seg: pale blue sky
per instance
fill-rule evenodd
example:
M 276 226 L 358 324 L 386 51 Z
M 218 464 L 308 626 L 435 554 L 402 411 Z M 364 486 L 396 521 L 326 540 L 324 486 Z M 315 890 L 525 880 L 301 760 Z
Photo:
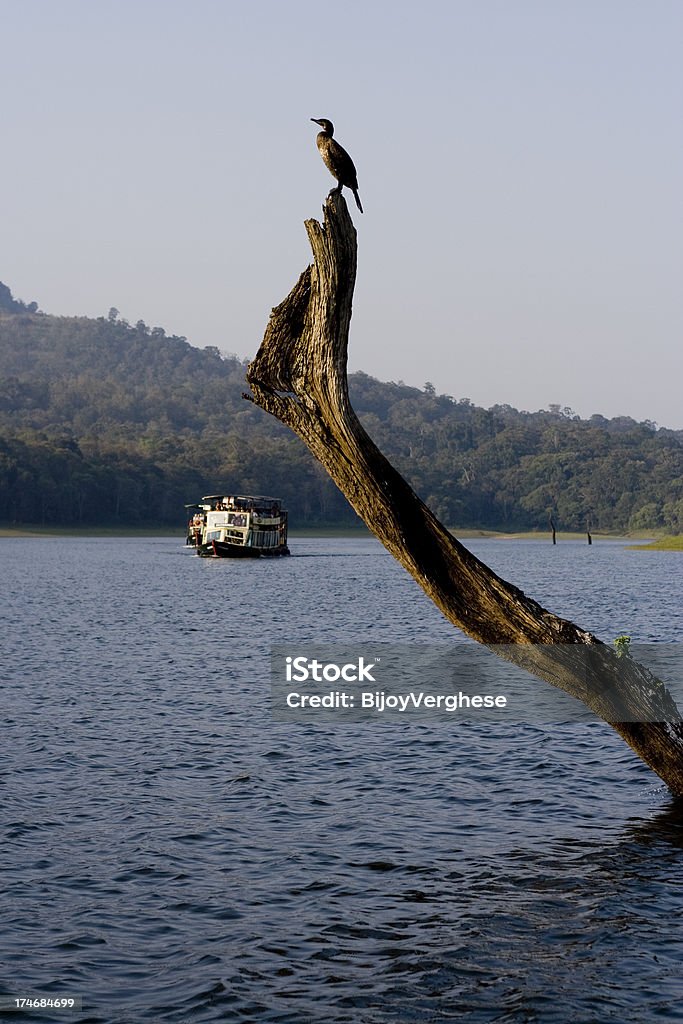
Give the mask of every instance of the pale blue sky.
M 445 2 L 246 0 L 0 0 L 2 119 L 0 276 L 18 296 L 52 313 L 102 315 L 115 305 L 123 315 L 245 357 L 255 354 L 272 307 L 283 298 L 311 258 L 302 221 L 319 213 L 332 182 L 317 153 L 312 117 L 329 117 L 357 165 L 364 216 L 350 206 L 359 234 L 359 270 L 350 349 L 350 368 L 419 386 L 430 379 L 438 390 L 488 406 L 499 403 L 534 410 L 555 402 L 587 415 L 628 415 L 683 429 L 683 217 L 682 202 L 683 3 L 679 0 L 452 0 Z

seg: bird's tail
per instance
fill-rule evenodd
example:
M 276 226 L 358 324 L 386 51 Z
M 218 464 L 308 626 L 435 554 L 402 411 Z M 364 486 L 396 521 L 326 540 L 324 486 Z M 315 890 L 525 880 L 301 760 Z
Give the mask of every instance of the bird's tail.
M 353 189 L 353 193 L 355 198 L 356 203 L 361 213 L 363 213 L 363 210 L 360 199 L 357 189 Z

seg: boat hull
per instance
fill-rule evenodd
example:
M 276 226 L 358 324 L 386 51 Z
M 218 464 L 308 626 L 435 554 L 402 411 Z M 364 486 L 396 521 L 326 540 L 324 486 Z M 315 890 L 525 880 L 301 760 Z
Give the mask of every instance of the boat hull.
M 226 558 L 256 558 L 289 555 L 289 550 L 286 546 L 277 548 L 262 549 L 213 540 L 209 544 L 197 546 L 197 554 L 203 557 Z

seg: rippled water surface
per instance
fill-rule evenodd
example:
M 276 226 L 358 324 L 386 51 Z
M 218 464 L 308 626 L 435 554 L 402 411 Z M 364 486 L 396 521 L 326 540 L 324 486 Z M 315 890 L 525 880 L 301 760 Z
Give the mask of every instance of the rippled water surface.
M 365 721 L 340 727 L 272 722 L 267 658 L 271 644 L 286 641 L 451 643 L 459 637 L 401 568 L 371 539 L 295 539 L 292 559 L 248 563 L 198 559 L 175 539 L 0 540 L 3 592 L 0 672 L 3 718 L 0 757 L 1 873 L 0 992 L 80 995 L 84 1009 L 60 1016 L 23 1013 L 16 1019 L 133 1022 L 229 1021 L 350 1024 L 402 1022 L 579 1022 L 683 1020 L 683 815 L 658 780 L 606 725 L 547 726 Z M 640 642 L 682 641 L 683 555 L 626 551 L 620 544 L 477 541 L 467 543 L 494 569 L 555 611 L 608 639 L 627 631 Z

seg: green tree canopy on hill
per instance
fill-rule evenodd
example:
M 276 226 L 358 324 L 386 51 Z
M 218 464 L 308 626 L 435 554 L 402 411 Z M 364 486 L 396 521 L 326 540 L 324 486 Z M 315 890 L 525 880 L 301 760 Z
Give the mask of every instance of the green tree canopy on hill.
M 0 521 L 66 524 L 162 524 L 182 528 L 185 503 L 217 491 L 277 493 L 288 503 L 294 524 L 354 524 L 356 516 L 296 437 L 242 398 L 246 361 L 213 348 L 199 349 L 160 328 L 129 324 L 113 309 L 98 319 L 48 316 L 14 299 L 4 284 L 0 288 Z M 456 527 L 503 529 L 545 529 L 551 512 L 561 529 L 622 531 L 629 529 L 683 530 L 683 434 L 624 417 L 579 419 L 570 409 L 557 406 L 530 414 L 502 404 L 487 410 L 440 393 L 429 381 L 422 390 L 357 373 L 349 377 L 353 404 L 369 433 L 441 519 Z
M 38 309 L 37 303 L 33 302 L 26 304 L 20 300 L 15 300 L 8 286 L 0 281 L 0 311 L 15 313 L 27 311 L 35 313 Z

